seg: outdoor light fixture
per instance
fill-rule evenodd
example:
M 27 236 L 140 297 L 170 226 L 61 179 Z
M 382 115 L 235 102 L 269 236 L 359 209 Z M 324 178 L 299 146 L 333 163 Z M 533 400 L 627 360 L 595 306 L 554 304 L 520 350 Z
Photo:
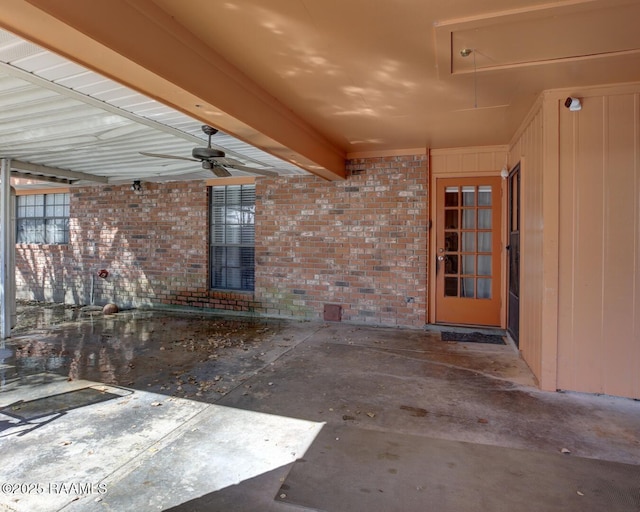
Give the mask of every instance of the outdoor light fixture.
M 573 97 L 568 97 L 565 101 L 564 103 L 565 107 L 569 109 L 571 111 L 580 111 L 582 107 L 581 101 L 579 98 Z
M 500 175 L 503 180 L 505 180 L 509 177 L 510 171 L 509 173 L 508 159 L 508 155 L 505 155 L 505 161 L 503 166 L 500 172 Z
M 473 54 L 473 71 L 474 93 L 474 108 L 477 108 L 478 104 L 477 97 L 477 73 L 476 56 L 476 52 L 474 52 L 474 49 L 468 48 L 464 48 L 460 50 L 460 54 L 462 58 L 466 58 Z
M 134 180 L 131 186 L 131 190 L 137 192 L 142 190 L 141 181 L 139 180 Z

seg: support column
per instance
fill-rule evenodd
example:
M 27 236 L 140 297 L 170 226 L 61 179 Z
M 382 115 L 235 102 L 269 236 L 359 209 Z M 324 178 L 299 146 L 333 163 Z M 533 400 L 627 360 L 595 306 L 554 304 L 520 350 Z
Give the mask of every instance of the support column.
M 11 319 L 15 297 L 12 288 L 12 276 L 16 269 L 11 267 L 14 259 L 15 246 L 12 246 L 11 205 L 10 164 L 10 159 L 2 158 L 0 161 L 0 257 L 1 261 L 0 268 L 0 339 L 4 339 L 10 336 L 11 330 Z

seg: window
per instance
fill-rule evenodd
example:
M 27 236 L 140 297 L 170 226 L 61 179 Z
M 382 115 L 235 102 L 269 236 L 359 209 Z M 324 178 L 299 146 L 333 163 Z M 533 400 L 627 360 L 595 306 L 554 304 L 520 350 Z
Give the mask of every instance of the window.
M 255 284 L 255 263 L 254 259 L 255 229 L 254 223 L 255 211 L 255 185 L 237 185 L 211 187 L 210 202 L 210 249 L 211 287 L 217 289 L 244 290 L 253 291 Z
M 69 240 L 69 193 L 60 193 L 56 194 L 41 194 L 16 196 L 16 223 L 17 233 L 16 242 L 30 244 L 67 244 Z

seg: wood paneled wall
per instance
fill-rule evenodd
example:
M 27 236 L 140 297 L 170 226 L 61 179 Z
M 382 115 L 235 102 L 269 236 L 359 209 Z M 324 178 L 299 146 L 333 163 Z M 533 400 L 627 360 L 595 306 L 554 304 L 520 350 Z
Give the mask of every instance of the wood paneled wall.
M 539 101 L 528 117 L 510 150 L 509 164 L 512 169 L 519 161 L 521 165 L 521 223 L 520 256 L 520 334 L 519 345 L 523 357 L 540 382 L 542 379 L 542 359 L 543 341 L 542 334 L 543 312 L 543 237 L 544 217 L 543 213 L 544 139 L 544 119 L 542 101 Z
M 486 173 L 494 175 L 507 163 L 507 146 L 489 146 L 485 147 L 454 148 L 448 149 L 434 149 L 430 151 L 430 170 L 432 175 L 450 175 L 454 177 L 457 175 L 473 175 L 482 173 Z
M 640 398 L 640 85 L 589 91 L 582 96 L 583 109 L 579 112 L 571 112 L 559 106 L 560 159 L 560 221 L 558 383 L 559 388 Z M 553 101 L 563 102 L 562 95 Z
M 640 228 L 640 83 L 622 86 L 594 88 L 577 91 L 548 91 L 541 96 L 512 143 L 509 159 L 510 167 L 521 161 L 522 193 L 520 347 L 524 358 L 545 390 L 562 389 L 640 398 Z M 583 109 L 572 113 L 562 105 L 568 95 L 581 97 Z

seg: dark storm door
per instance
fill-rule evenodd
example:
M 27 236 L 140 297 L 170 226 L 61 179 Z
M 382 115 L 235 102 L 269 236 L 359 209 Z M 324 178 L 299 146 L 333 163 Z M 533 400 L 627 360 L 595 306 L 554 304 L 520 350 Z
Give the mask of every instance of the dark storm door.
M 518 347 L 519 345 L 519 313 L 520 277 L 520 175 L 520 166 L 518 163 L 509 174 L 508 181 L 509 236 L 508 252 L 509 256 L 508 285 L 508 295 L 507 328 L 509 333 Z

